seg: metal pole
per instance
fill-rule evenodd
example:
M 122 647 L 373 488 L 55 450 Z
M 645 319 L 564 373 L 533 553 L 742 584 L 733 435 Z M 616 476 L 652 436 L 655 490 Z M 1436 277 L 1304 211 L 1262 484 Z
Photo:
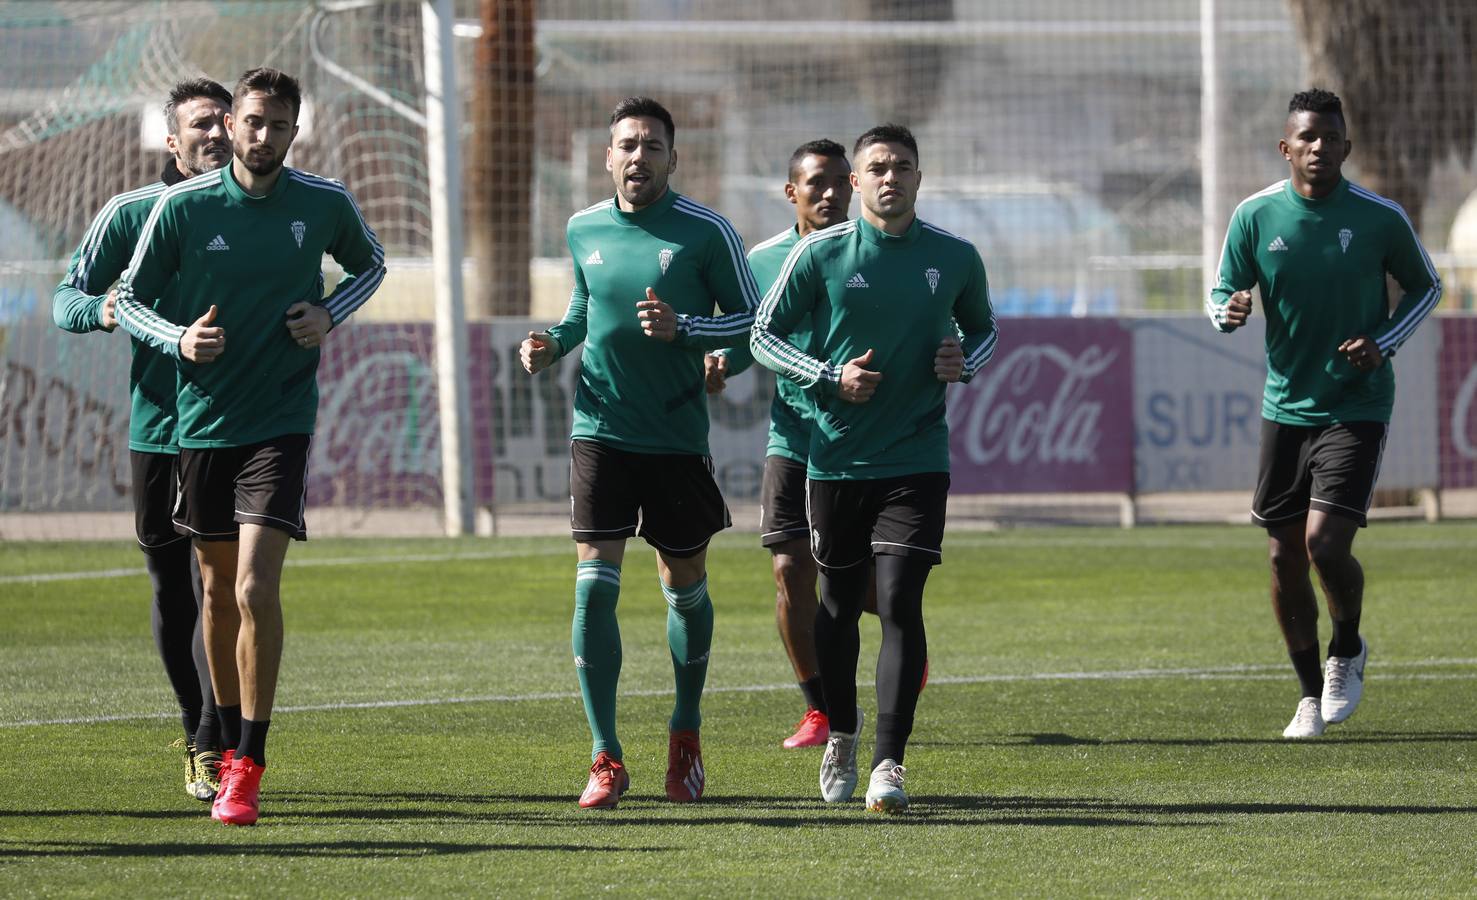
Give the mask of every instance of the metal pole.
M 452 0 L 426 0 L 421 3 L 424 39 L 427 152 L 432 230 L 432 252 L 434 276 L 435 337 L 445 530 L 450 537 L 474 532 L 469 400 L 465 372 L 468 350 L 462 277 L 463 250 L 458 100 L 453 42 L 454 10 Z
M 1202 262 L 1202 291 L 1209 291 L 1218 276 L 1219 258 L 1227 213 L 1221 201 L 1222 144 L 1224 102 L 1216 0 L 1201 0 L 1200 7 L 1202 80 L 1201 103 L 1201 193 L 1202 219 L 1201 254 Z

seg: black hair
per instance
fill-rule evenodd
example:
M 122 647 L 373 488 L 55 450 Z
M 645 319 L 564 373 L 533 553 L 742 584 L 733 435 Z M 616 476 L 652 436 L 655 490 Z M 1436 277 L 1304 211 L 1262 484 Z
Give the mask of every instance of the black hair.
M 232 110 L 250 93 L 262 93 L 270 97 L 287 101 L 292 109 L 294 123 L 301 108 L 301 89 L 297 80 L 276 68 L 258 67 L 249 70 L 242 74 L 235 86 L 232 98 Z
M 229 108 L 232 103 L 231 93 L 222 85 L 208 78 L 195 78 L 179 82 L 171 88 L 168 99 L 163 108 L 168 134 L 177 136 L 179 129 L 176 111 L 180 105 L 197 98 L 208 98 L 218 100 Z
M 788 169 L 790 183 L 796 182 L 799 176 L 799 166 L 805 157 L 811 155 L 828 158 L 838 158 L 846 161 L 846 152 L 843 146 L 836 142 L 828 139 L 817 139 L 803 144 L 796 148 L 790 157 Z
M 657 101 L 648 97 L 629 97 L 618 102 L 611 115 L 609 124 L 612 128 L 622 119 L 636 117 L 649 117 L 657 119 L 665 126 L 669 145 L 675 143 L 675 127 L 671 114 Z
M 1293 95 L 1288 106 L 1289 116 L 1301 112 L 1336 115 L 1342 120 L 1344 119 L 1341 102 L 1338 96 L 1331 92 L 1320 88 L 1313 88 L 1308 90 L 1299 92 Z
M 855 143 L 853 150 L 853 156 L 857 155 L 868 146 L 879 143 L 900 143 L 911 151 L 916 163 L 920 157 L 916 141 L 910 130 L 904 126 L 893 124 L 882 124 L 869 129 L 860 136 Z

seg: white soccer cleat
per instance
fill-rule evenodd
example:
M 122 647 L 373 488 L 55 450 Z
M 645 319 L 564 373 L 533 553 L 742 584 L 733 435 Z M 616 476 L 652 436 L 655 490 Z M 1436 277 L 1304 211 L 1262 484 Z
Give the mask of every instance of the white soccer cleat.
M 1361 700 L 1364 671 L 1368 655 L 1367 644 L 1361 636 L 1361 646 L 1359 654 L 1354 658 L 1329 657 L 1326 662 L 1324 682 L 1321 704 L 1321 716 L 1329 724 L 1341 722 L 1351 717 Z
M 904 788 L 905 768 L 891 759 L 885 759 L 872 771 L 866 796 L 866 806 L 870 811 L 892 814 L 903 812 L 908 808 L 908 798 Z
M 1299 702 L 1295 715 L 1283 732 L 1283 738 L 1300 739 L 1321 736 L 1325 730 L 1325 723 L 1321 713 L 1319 697 L 1303 697 Z
M 827 741 L 820 769 L 819 780 L 822 798 L 827 802 L 835 803 L 849 800 L 853 795 L 858 778 L 856 761 L 857 745 L 864 721 L 863 711 L 858 706 L 856 717 L 856 733 L 847 734 L 832 730 Z

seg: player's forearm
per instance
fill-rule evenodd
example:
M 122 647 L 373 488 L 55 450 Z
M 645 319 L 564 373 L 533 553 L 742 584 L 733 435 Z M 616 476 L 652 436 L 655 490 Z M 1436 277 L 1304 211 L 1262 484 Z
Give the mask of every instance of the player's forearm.
M 961 344 L 965 357 L 964 369 L 960 382 L 969 382 L 993 357 L 997 345 L 998 331 L 992 322 L 991 327 L 986 330 L 962 335 Z
M 376 264 L 365 270 L 348 276 L 337 285 L 334 291 L 320 303 L 331 316 L 333 328 L 338 326 L 369 300 L 384 280 L 387 268 L 382 264 Z
M 53 320 L 58 327 L 69 332 L 81 334 L 101 329 L 101 308 L 106 296 L 93 296 L 63 281 L 54 291 L 53 300 Z
M 684 315 L 678 314 L 675 341 L 678 345 L 703 350 L 712 350 L 737 346 L 746 343 L 754 320 L 752 309 L 740 312 L 708 317 Z
M 1440 279 L 1432 279 L 1413 288 L 1407 287 L 1392 316 L 1371 334 L 1382 355 L 1387 357 L 1393 355 L 1412 334 L 1439 303 L 1443 290 Z
M 803 389 L 820 391 L 823 395 L 834 395 L 839 385 L 840 370 L 824 361 L 805 353 L 770 327 L 755 327 L 751 333 L 750 348 L 755 360 Z
M 119 325 L 128 333 L 151 348 L 173 358 L 180 357 L 180 342 L 187 328 L 175 324 L 160 316 L 150 308 L 134 299 L 132 293 L 125 287 L 119 291 L 116 306 L 116 315 Z
M 1230 291 L 1223 292 L 1218 288 L 1209 293 L 1204 302 L 1204 309 L 1213 326 L 1222 333 L 1230 333 L 1240 326 L 1228 322 Z

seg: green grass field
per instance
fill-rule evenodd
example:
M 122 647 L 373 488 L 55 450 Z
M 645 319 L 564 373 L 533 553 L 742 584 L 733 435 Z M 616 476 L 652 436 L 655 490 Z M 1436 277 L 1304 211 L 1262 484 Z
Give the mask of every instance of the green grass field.
M 1376 524 L 1357 545 L 1370 582 L 1363 627 L 1372 649 L 1364 706 L 1320 741 L 1292 744 L 1279 738 L 1298 696 L 1267 602 L 1264 540 L 1254 528 L 1050 529 L 951 534 L 926 596 L 932 672 L 907 758 L 912 811 L 896 819 L 820 802 L 816 780 L 820 750 L 783 751 L 778 744 L 803 709 L 774 630 L 768 558 L 753 535 L 724 535 L 709 558 L 717 622 L 703 733 L 709 793 L 698 805 L 670 805 L 662 795 L 671 678 L 652 554 L 631 546 L 620 609 L 625 652 L 620 725 L 634 788 L 615 813 L 584 813 L 574 805 L 588 770 L 588 740 L 568 650 L 574 555 L 568 540 L 315 541 L 292 548 L 285 580 L 287 650 L 258 827 L 227 829 L 183 793 L 165 682 L 148 633 L 148 586 L 137 550 L 126 544 L 6 544 L 0 559 L 0 895 L 766 895 L 1444 895 L 1477 893 L 1477 676 L 1477 524 Z M 870 683 L 878 626 L 866 618 L 860 679 Z M 103 577 L 32 578 L 88 571 Z

